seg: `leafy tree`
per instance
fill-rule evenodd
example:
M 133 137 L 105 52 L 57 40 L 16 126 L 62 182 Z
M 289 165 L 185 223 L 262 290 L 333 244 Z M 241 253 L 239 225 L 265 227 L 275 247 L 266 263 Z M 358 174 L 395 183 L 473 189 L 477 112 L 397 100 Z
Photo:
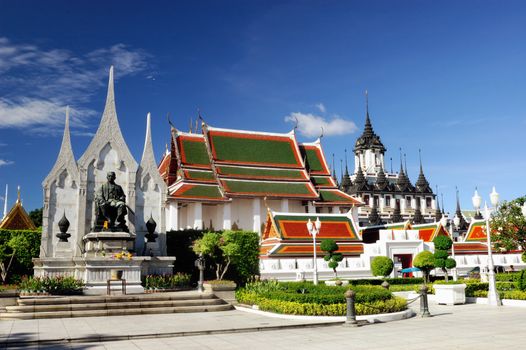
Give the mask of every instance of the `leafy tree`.
M 216 280 L 222 280 L 231 266 L 235 267 L 240 277 L 245 278 L 257 273 L 258 265 L 257 259 L 259 252 L 259 239 L 256 232 L 232 231 L 225 231 L 221 233 L 211 232 L 205 233 L 202 238 L 195 241 L 193 247 L 194 252 L 208 257 L 215 265 Z
M 523 196 L 509 202 L 505 201 L 500 205 L 490 221 L 491 238 L 495 248 L 506 250 L 516 250 L 519 246 L 521 250 L 526 251 L 526 218 L 522 214 L 521 207 L 526 200 L 526 196 Z
M 343 259 L 343 255 L 340 253 L 335 253 L 339 248 L 337 243 L 331 239 L 327 239 L 322 241 L 320 247 L 322 251 L 327 252 L 323 259 L 328 262 L 328 266 L 333 269 L 334 273 L 337 278 L 337 272 L 336 270 L 339 264 Z
M 433 254 L 429 251 L 424 251 L 419 253 L 415 256 L 415 257 L 413 261 L 413 266 L 417 267 L 418 268 L 423 272 L 424 276 L 424 280 L 427 284 L 429 281 L 429 272 L 434 268 L 435 268 L 434 262 L 434 258 Z
M 382 256 L 378 256 L 374 258 L 373 259 L 371 263 L 371 269 L 374 276 L 378 276 L 387 277 L 393 271 L 394 265 L 393 260 L 388 257 Z
M 42 226 L 42 220 L 43 212 L 43 208 L 40 208 L 30 211 L 28 214 L 30 218 L 34 224 L 37 228 Z
M 435 248 L 435 252 L 433 256 L 434 258 L 434 264 L 436 268 L 441 268 L 444 273 L 446 282 L 448 281 L 448 273 L 447 269 L 450 269 L 456 267 L 456 261 L 449 257 L 448 250 L 452 247 L 453 243 L 451 239 L 447 236 L 437 236 L 433 241 Z

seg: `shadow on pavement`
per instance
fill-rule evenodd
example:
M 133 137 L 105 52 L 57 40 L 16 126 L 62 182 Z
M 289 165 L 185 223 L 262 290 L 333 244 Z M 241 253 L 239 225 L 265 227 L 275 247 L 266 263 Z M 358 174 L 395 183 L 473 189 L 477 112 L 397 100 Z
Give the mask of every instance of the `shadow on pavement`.
M 68 349 L 88 349 L 97 346 L 98 342 L 88 343 L 75 343 L 57 340 L 49 340 L 35 341 L 35 333 L 13 333 L 7 338 L 2 339 L 0 342 L 0 349 L 55 349 L 59 350 Z M 89 335 L 85 336 L 94 338 L 99 336 L 95 335 L 92 336 Z

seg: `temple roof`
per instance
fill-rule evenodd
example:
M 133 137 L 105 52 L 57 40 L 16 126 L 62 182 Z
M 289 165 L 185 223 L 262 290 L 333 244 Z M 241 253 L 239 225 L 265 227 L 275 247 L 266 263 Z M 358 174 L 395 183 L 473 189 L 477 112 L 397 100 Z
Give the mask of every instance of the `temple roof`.
M 487 241 L 485 222 L 484 220 L 472 220 L 466 233 L 465 237 L 464 242 L 485 242 Z
M 14 205 L 9 212 L 3 219 L 0 223 L 0 229 L 19 230 L 36 230 L 36 227 L 23 207 L 20 198 L 20 190 L 18 190 L 18 198 Z
M 330 171 L 319 140 L 312 143 L 298 144 L 293 133 L 270 133 L 214 128 L 203 123 L 202 134 L 184 133 L 172 128 L 172 148 L 160 163 L 159 170 L 168 184 L 170 197 L 179 200 L 199 200 L 203 198 L 210 200 L 228 200 L 235 197 L 286 198 L 292 199 L 311 200 L 317 205 L 336 205 L 349 207 L 364 204 L 356 199 L 338 190 Z M 198 196 L 195 192 L 212 191 L 209 186 L 215 186 L 214 195 Z M 194 186 L 199 185 L 200 190 L 188 190 Z
M 296 213 L 288 213 L 274 212 L 269 210 L 264 231 L 262 235 L 262 241 L 282 240 L 286 241 L 307 242 L 312 242 L 312 238 L 307 228 L 307 223 L 309 219 L 314 223 L 318 218 L 321 223 L 320 231 L 316 236 L 320 241 L 324 239 L 332 239 L 338 242 L 361 242 L 359 232 L 353 221 L 350 213 L 346 214 L 321 214 L 314 213 L 310 214 Z M 312 243 L 311 244 L 311 252 L 312 250 Z

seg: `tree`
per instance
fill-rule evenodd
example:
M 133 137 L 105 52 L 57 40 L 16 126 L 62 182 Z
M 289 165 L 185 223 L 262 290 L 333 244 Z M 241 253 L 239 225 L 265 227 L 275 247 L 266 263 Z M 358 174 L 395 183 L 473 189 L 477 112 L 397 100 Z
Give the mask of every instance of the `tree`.
M 337 272 L 336 270 L 339 264 L 343 259 L 343 255 L 340 253 L 335 253 L 339 248 L 337 243 L 331 239 L 327 239 L 322 241 L 320 247 L 322 251 L 327 252 L 323 259 L 328 262 L 328 266 L 333 269 L 334 273 L 337 278 Z
M 208 257 L 215 264 L 216 280 L 222 280 L 231 266 L 235 266 L 240 278 L 245 279 L 253 274 L 257 274 L 258 265 L 259 241 L 257 233 L 253 232 L 235 231 L 225 231 L 221 233 L 209 232 L 204 234 L 202 238 L 195 241 L 193 247 L 194 252 Z
M 433 256 L 434 258 L 434 264 L 436 268 L 441 268 L 444 273 L 446 282 L 448 281 L 448 273 L 447 269 L 450 269 L 456 267 L 456 261 L 449 257 L 448 250 L 452 247 L 453 243 L 451 239 L 447 236 L 437 236 L 433 241 L 435 248 L 435 252 Z
M 387 277 L 393 271 L 394 265 L 393 260 L 388 257 L 382 256 L 378 256 L 374 258 L 373 259 L 371 263 L 371 269 L 374 276 L 378 276 Z
M 42 226 L 42 220 L 43 212 L 43 208 L 40 208 L 30 211 L 28 214 L 30 218 L 34 224 L 37 228 Z
M 434 268 L 435 268 L 434 262 L 434 258 L 433 254 L 429 251 L 424 251 L 419 253 L 415 256 L 415 257 L 413 261 L 413 266 L 417 267 L 418 268 L 423 272 L 424 276 L 424 280 L 426 283 L 429 282 L 429 272 Z
M 509 251 L 510 250 L 515 250 L 520 247 L 521 250 L 526 251 L 526 218 L 522 214 L 521 207 L 526 200 L 526 196 L 523 196 L 509 202 L 505 201 L 500 205 L 495 213 L 493 213 L 490 223 L 491 238 L 495 248 Z

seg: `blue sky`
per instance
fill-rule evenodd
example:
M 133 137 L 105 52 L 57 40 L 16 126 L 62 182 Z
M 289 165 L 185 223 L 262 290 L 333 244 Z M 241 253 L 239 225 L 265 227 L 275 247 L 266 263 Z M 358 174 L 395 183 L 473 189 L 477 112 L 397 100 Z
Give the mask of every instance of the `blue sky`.
M 167 113 L 178 128 L 186 131 L 198 108 L 211 126 L 267 131 L 286 132 L 292 129 L 291 114 L 300 116 L 299 140 L 314 141 L 320 122 L 326 123 L 323 144 L 328 157 L 335 152 L 338 165 L 345 148 L 351 150 L 364 124 L 364 90 L 368 88 L 370 112 L 374 128 L 387 148 L 387 169 L 392 156 L 395 170 L 399 163 L 398 147 L 406 153 L 410 177 L 414 183 L 418 174 L 418 151 L 421 147 L 425 173 L 433 188 L 443 193 L 447 210 L 454 210 L 455 185 L 459 187 L 463 208 L 470 209 L 475 185 L 486 200 L 493 184 L 504 200 L 524 195 L 526 108 L 526 2 L 520 1 L 204 1 L 197 2 L 139 1 L 0 1 L 0 194 L 10 185 L 9 207 L 15 199 L 15 187 L 21 185 L 24 205 L 29 210 L 42 206 L 41 182 L 54 164 L 60 145 L 66 104 L 72 107 L 72 144 L 77 159 L 84 152 L 103 112 L 108 66 L 115 64 L 117 113 L 125 139 L 138 161 L 142 152 L 146 114 L 151 111 L 154 146 L 158 160 L 169 140 Z

